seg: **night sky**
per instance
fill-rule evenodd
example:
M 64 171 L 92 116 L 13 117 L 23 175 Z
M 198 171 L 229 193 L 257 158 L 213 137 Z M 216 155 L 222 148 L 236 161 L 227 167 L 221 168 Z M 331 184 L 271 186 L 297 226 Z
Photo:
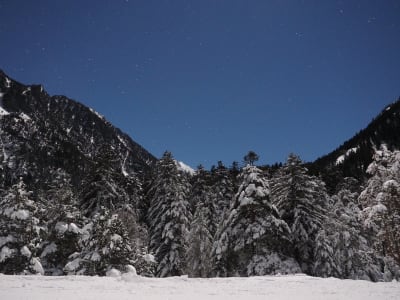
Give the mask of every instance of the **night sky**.
M 400 96 L 400 1 L 381 0 L 373 1 L 344 1 L 200 0 L 154 0 L 39 1 L 0 0 L 0 68 L 17 81 L 28 84 L 41 83 L 50 95 L 62 94 L 93 108 L 159 158 L 165 150 L 170 150 L 176 158 L 194 167 L 201 163 L 207 167 L 221 160 L 228 166 L 235 160 L 240 162 L 248 150 L 255 150 L 260 156 L 260 164 L 284 161 L 290 152 L 298 153 L 304 161 L 310 161 L 333 150 L 369 123 L 382 109 Z

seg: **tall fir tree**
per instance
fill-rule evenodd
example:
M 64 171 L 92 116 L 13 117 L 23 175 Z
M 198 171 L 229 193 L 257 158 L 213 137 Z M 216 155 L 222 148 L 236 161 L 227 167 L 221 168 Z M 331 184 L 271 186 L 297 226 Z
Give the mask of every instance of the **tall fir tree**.
M 218 208 L 212 193 L 212 178 L 211 173 L 207 171 L 200 165 L 196 171 L 192 179 L 191 188 L 189 199 L 192 207 L 195 207 L 191 210 L 193 215 L 199 206 L 205 207 L 203 213 L 203 217 L 207 227 L 213 237 L 215 233 L 217 228 L 218 222 Z
M 105 207 L 112 211 L 116 210 L 127 205 L 137 208 L 142 199 L 142 187 L 139 179 L 133 174 L 128 174 L 117 158 L 116 160 L 117 155 L 110 149 L 106 147 L 102 147 L 92 164 L 90 169 L 86 176 L 83 180 L 79 196 L 81 208 L 85 216 L 89 217 L 94 215 L 99 211 L 101 207 Z
M 80 252 L 81 248 L 79 242 L 81 235 L 81 229 L 85 221 L 79 209 L 79 204 L 72 187 L 70 177 L 67 173 L 60 169 L 51 171 L 51 180 L 46 190 L 42 192 L 40 197 L 42 202 L 46 204 L 46 208 L 42 213 L 42 219 L 46 221 L 47 233 L 43 243 L 43 250 L 41 254 L 41 260 L 47 274 L 54 275 L 62 275 L 64 268 L 68 261 L 68 257 L 76 252 Z
M 37 203 L 32 200 L 32 192 L 28 191 L 21 177 L 19 182 L 13 185 L 2 197 L 0 201 L 0 273 L 9 274 L 45 274 L 38 256 L 41 246 L 44 229 L 37 215 L 39 208 Z
M 245 276 L 296 272 L 300 270 L 296 261 L 291 258 L 291 252 L 292 244 L 290 230 L 285 221 L 281 219 L 277 210 L 271 202 L 268 182 L 263 176 L 261 170 L 254 166 L 249 165 L 243 169 L 239 178 L 241 184 L 228 213 L 228 217 L 223 223 L 218 232 L 213 252 L 214 256 L 217 276 L 232 276 L 236 275 Z
M 358 192 L 352 191 L 351 187 L 341 184 L 341 188 L 336 195 L 332 196 L 332 200 L 328 212 L 328 217 L 324 220 L 323 228 L 318 234 L 316 240 L 316 254 L 313 265 L 313 275 L 323 277 L 327 277 L 331 276 L 340 278 L 359 279 L 378 281 L 383 280 L 383 274 L 381 268 L 381 261 L 375 254 L 365 234 L 359 218 L 360 214 L 360 210 L 357 205 Z M 350 184 L 353 180 L 345 178 Z
M 215 222 L 217 226 L 223 221 L 225 215 L 228 211 L 231 204 L 236 190 L 234 182 L 232 173 L 229 169 L 225 167 L 221 161 L 219 161 L 216 168 L 212 171 L 212 176 L 211 197 L 212 197 L 211 201 L 216 207 L 216 217 Z M 215 232 L 212 233 L 215 234 Z
M 323 182 L 317 178 L 307 175 L 307 169 L 303 167 L 302 162 L 298 156 L 290 154 L 285 165 L 276 173 L 272 180 L 271 187 L 272 200 L 282 217 L 287 223 L 291 229 L 295 253 L 295 257 L 300 264 L 303 272 L 310 274 L 312 270 L 311 266 L 314 258 L 316 245 L 315 240 L 318 233 L 322 228 L 326 212 L 325 208 L 328 203 L 328 196 Z
M 157 276 L 161 277 L 182 275 L 186 269 L 186 264 L 185 260 L 187 247 L 187 240 L 191 215 L 189 203 L 187 198 L 190 191 L 190 185 L 187 181 L 185 176 L 178 171 L 176 164 L 170 152 L 165 152 L 163 156 L 156 164 L 156 176 L 150 191 L 150 195 L 152 195 L 148 217 L 150 234 L 150 251 L 154 253 L 158 264 L 156 272 Z
M 368 167 L 367 172 L 371 176 L 368 181 L 366 187 L 360 195 L 359 200 L 363 208 L 362 216 L 365 228 L 373 238 L 374 246 L 377 252 L 383 256 L 390 256 L 400 265 L 400 151 L 389 151 L 384 145 L 382 149 L 376 152 L 373 158 L 373 162 Z
M 211 232 L 210 232 L 208 224 L 210 212 L 208 207 L 201 202 L 198 202 L 195 213 L 192 221 L 188 239 L 187 264 L 187 272 L 190 277 L 208 277 L 211 275 L 212 267 L 211 254 L 213 242 L 213 237 Z
M 119 218 L 117 214 L 111 214 L 107 208 L 101 206 L 101 210 L 94 216 L 94 222 L 88 226 L 88 234 L 83 243 L 83 247 L 82 252 L 70 258 L 73 260 L 66 264 L 64 269 L 66 273 L 104 276 L 112 268 L 122 271 L 126 270 L 128 266 L 134 263 L 135 255 L 134 249 L 131 245 L 127 230 Z

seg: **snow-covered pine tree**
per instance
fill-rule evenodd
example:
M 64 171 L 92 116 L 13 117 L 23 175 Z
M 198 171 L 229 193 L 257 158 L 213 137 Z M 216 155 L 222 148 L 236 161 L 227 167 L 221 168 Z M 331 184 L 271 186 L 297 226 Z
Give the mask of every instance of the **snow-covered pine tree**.
M 187 256 L 187 272 L 190 277 L 208 277 L 211 275 L 212 267 L 211 254 L 213 242 L 213 237 L 209 229 L 208 222 L 210 213 L 208 207 L 201 202 L 196 205 L 196 210 L 191 225 L 191 229 L 189 233 Z
M 121 271 L 125 271 L 126 267 L 134 262 L 135 254 L 131 246 L 126 229 L 116 214 L 111 215 L 107 208 L 102 207 L 99 213 L 95 215 L 93 223 L 89 228 L 89 237 L 85 240 L 82 252 L 76 257 L 71 257 L 72 260 L 65 266 L 64 271 L 68 273 L 91 275 L 98 275 L 103 276 L 112 268 L 117 269 Z
M 132 249 L 135 255 L 134 258 L 134 266 L 138 274 L 142 276 L 150 277 L 154 277 L 156 263 L 153 255 L 149 252 L 148 247 L 148 242 L 149 238 L 148 233 L 148 229 L 145 224 L 140 223 L 138 220 L 138 215 L 137 210 L 132 208 L 129 204 L 124 207 L 122 207 L 116 211 L 119 219 L 127 230 L 129 240 L 130 240 Z
M 326 212 L 325 208 L 328 203 L 328 197 L 326 192 L 324 183 L 317 178 L 307 175 L 307 169 L 303 166 L 299 157 L 293 154 L 290 154 L 285 165 L 276 173 L 271 182 L 271 192 L 272 200 L 282 217 L 287 223 L 291 229 L 296 259 L 301 265 L 303 272 L 311 274 L 311 267 L 315 253 L 315 240 L 318 233 L 322 228 Z
M 189 201 L 191 208 L 192 213 L 194 213 L 196 207 L 199 202 L 201 202 L 204 197 L 204 191 L 208 189 L 208 187 L 210 184 L 210 175 L 208 171 L 206 171 L 202 165 L 199 165 L 196 170 L 190 181 L 191 185 L 190 193 L 189 197 Z
M 186 265 L 185 261 L 186 251 L 186 245 L 191 215 L 187 198 L 190 190 L 190 186 L 185 177 L 178 170 L 175 162 L 170 152 L 165 152 L 163 156 L 156 164 L 156 177 L 154 181 L 149 194 L 152 195 L 148 216 L 150 233 L 150 251 L 155 254 L 156 259 L 158 263 L 156 275 L 160 277 L 183 275 Z
M 327 211 L 327 216 L 324 220 L 322 228 L 318 233 L 316 239 L 315 254 L 312 271 L 312 274 L 322 277 L 331 277 L 346 278 L 347 269 L 352 267 L 352 254 L 357 254 L 359 246 L 354 239 L 359 237 L 353 236 L 355 228 L 359 223 L 357 219 L 357 210 L 355 205 L 358 196 L 357 192 L 352 191 L 352 187 L 359 184 L 357 180 L 353 178 L 344 178 L 342 183 L 338 187 L 339 189 L 338 194 L 331 197 Z
M 217 166 L 213 166 L 211 169 L 211 201 L 216 207 L 216 221 L 217 229 L 214 234 L 214 244 L 216 239 L 220 239 L 222 238 L 226 241 L 223 245 L 228 245 L 226 233 L 223 236 L 224 225 L 228 217 L 230 207 L 233 201 L 234 196 L 237 189 L 237 178 L 240 171 L 239 165 L 237 162 L 233 162 L 231 168 L 229 169 L 224 165 L 222 161 L 218 161 Z M 228 268 L 227 256 L 216 258 L 215 252 L 213 249 L 212 256 L 213 265 L 212 276 L 227 276 L 228 272 L 227 268 Z
M 212 236 L 215 234 L 217 228 L 218 222 L 218 217 L 217 206 L 212 193 L 211 184 L 212 179 L 210 173 L 205 170 L 203 166 L 200 165 L 192 179 L 189 201 L 191 203 L 191 207 L 193 207 L 192 211 L 193 215 L 200 203 L 202 207 L 205 207 L 203 214 L 204 220 L 208 229 Z
M 85 222 L 78 208 L 78 201 L 73 192 L 71 183 L 70 176 L 62 170 L 58 169 L 51 172 L 51 181 L 47 190 L 42 192 L 41 196 L 44 203 L 46 203 L 46 209 L 40 214 L 43 214 L 42 219 L 47 221 L 47 235 L 43 244 L 43 250 L 40 257 L 45 270 L 46 274 L 57 275 L 62 275 L 64 267 L 68 261 L 69 256 L 81 250 L 79 242 L 81 235 L 81 228 Z
M 360 215 L 360 210 L 357 205 L 358 192 L 354 192 L 342 185 L 342 189 L 338 193 L 332 197 L 332 203 L 328 210 L 328 215 L 323 225 L 323 229 L 318 234 L 316 240 L 316 254 L 313 266 L 313 275 L 324 277 L 332 276 L 341 278 L 358 279 L 363 279 L 377 281 L 381 280 L 383 276 L 381 268 L 381 262 L 376 256 L 368 241 L 365 237 L 359 217 Z
M 297 263 L 291 256 L 292 247 L 290 230 L 285 221 L 280 218 L 279 214 L 269 197 L 270 192 L 268 182 L 263 176 L 261 170 L 254 166 L 246 166 L 242 171 L 239 178 L 241 184 L 228 213 L 228 217 L 219 229 L 213 251 L 216 267 L 217 276 L 232 276 L 237 275 L 244 276 L 299 272 L 300 268 Z
M 211 196 L 212 197 L 211 201 L 216 207 L 216 219 L 215 221 L 217 226 L 221 223 L 224 218 L 225 213 L 228 211 L 235 193 L 235 187 L 230 170 L 224 166 L 220 160 L 215 168 L 212 173 L 212 177 Z
M 9 274 L 44 274 L 44 270 L 38 257 L 42 237 L 43 229 L 37 216 L 38 206 L 31 198 L 32 192 L 27 191 L 26 186 L 21 177 L 19 182 L 15 184 L 1 197 L 0 204 L 0 273 Z
M 102 147 L 92 164 L 91 169 L 83 180 L 82 187 L 79 197 L 83 213 L 87 216 L 92 216 L 97 213 L 102 206 L 103 206 L 113 211 L 126 205 L 130 205 L 136 207 L 141 200 L 142 194 L 142 190 L 140 182 L 133 174 L 127 174 L 125 170 L 121 170 L 121 166 L 116 154 L 106 147 Z
M 366 187 L 360 195 L 359 201 L 363 208 L 362 216 L 365 228 L 373 239 L 375 249 L 381 256 L 390 256 L 400 264 L 400 151 L 390 151 L 383 145 L 380 151 L 376 151 L 373 160 L 366 171 L 371 175 Z

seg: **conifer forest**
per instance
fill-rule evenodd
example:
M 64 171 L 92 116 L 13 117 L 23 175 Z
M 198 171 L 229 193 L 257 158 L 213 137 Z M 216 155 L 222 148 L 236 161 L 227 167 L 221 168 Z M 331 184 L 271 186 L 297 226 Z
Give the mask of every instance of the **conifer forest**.
M 196 170 L 184 169 L 167 150 L 161 158 L 156 158 L 97 113 L 81 104 L 62 96 L 49 96 L 41 86 L 25 86 L 0 73 L 0 265 L 0 273 L 8 274 L 79 275 L 104 275 L 114 270 L 125 272 L 134 269 L 140 276 L 163 277 L 186 275 L 190 277 L 222 277 L 304 273 L 312 276 L 381 281 L 400 279 L 400 102 L 396 101 L 385 109 L 363 130 L 332 152 L 312 162 L 305 162 L 296 154 L 289 154 L 286 161 L 272 165 L 258 165 L 258 158 L 263 154 L 250 151 L 227 167 L 220 161 L 209 169 L 199 165 Z

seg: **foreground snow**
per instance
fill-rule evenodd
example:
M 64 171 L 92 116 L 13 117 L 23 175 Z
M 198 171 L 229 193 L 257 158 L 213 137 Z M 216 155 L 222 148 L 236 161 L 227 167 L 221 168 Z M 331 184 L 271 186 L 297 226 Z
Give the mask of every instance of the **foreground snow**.
M 39 299 L 43 300 L 48 299 L 94 299 L 98 300 L 109 299 L 172 299 L 176 300 L 181 299 L 195 300 L 200 299 L 292 299 L 347 299 L 358 300 L 377 299 L 381 300 L 388 299 L 400 299 L 400 282 L 380 283 L 374 283 L 366 281 L 341 280 L 332 278 L 324 279 L 302 275 L 290 276 L 273 276 L 241 278 L 191 279 L 184 277 L 177 277 L 162 279 L 137 277 L 126 274 L 115 278 L 107 277 L 93 277 L 75 276 L 55 277 L 33 276 L 10 276 L 0 275 L 0 299 L 27 299 L 34 300 Z

